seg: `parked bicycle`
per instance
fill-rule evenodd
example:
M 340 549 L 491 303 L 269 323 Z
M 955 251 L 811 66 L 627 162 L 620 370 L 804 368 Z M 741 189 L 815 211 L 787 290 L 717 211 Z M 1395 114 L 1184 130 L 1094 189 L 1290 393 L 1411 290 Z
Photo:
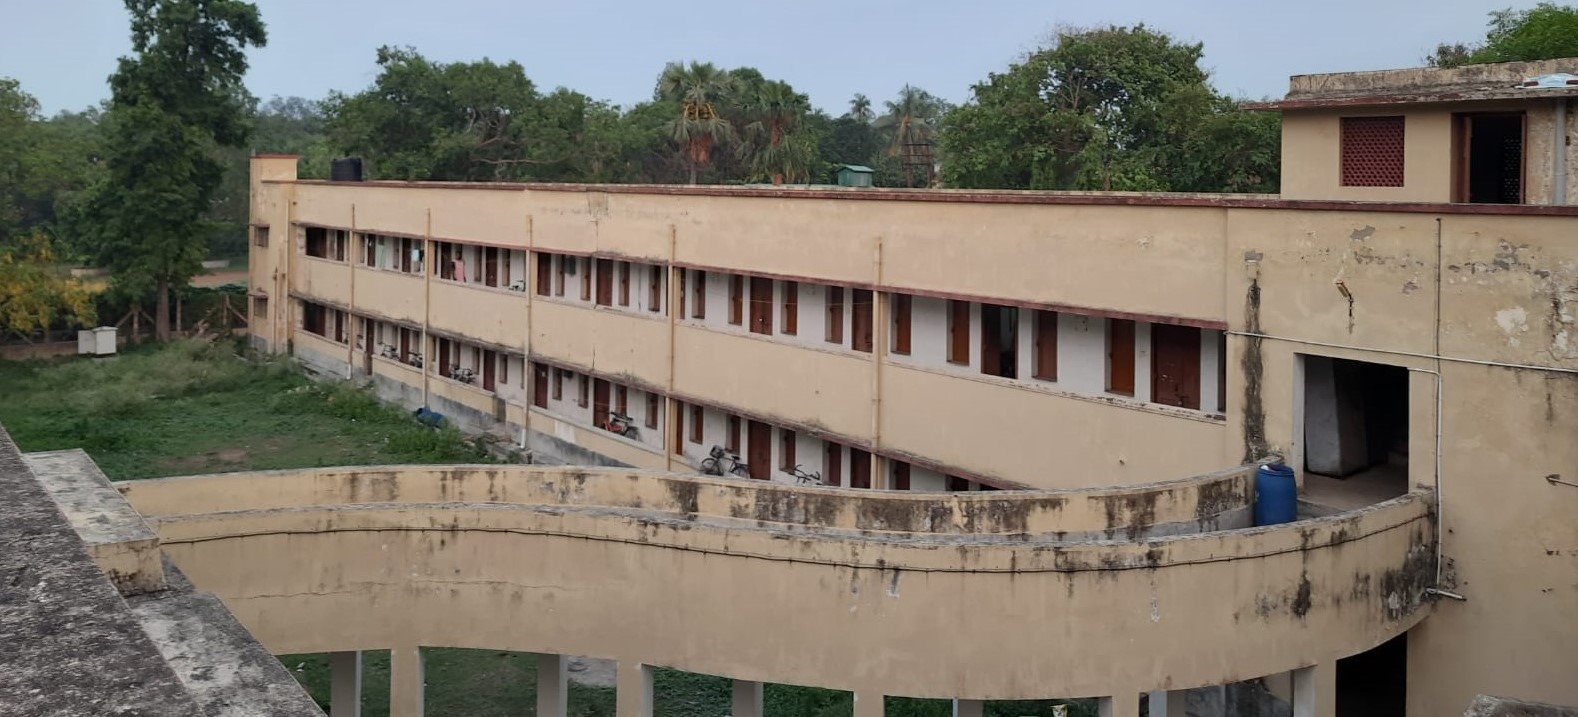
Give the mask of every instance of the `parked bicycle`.
M 802 470 L 802 466 L 797 464 L 790 472 L 794 475 L 798 484 L 823 485 L 821 472 L 807 472 Z
M 389 344 L 382 344 L 380 347 L 379 355 L 384 358 L 395 360 L 399 360 L 399 353 L 397 347 Z
M 709 452 L 709 457 L 703 460 L 700 467 L 704 474 L 719 476 L 730 474 L 741 477 L 749 477 L 749 469 L 747 464 L 740 460 L 739 456 L 727 451 L 720 446 L 714 445 Z
M 422 354 L 413 352 L 406 357 L 405 363 L 416 368 L 423 368 L 424 362 Z
M 521 292 L 526 292 L 526 282 L 523 278 L 522 280 L 517 280 L 511 283 L 508 287 L 508 291 Z
M 451 377 L 455 380 L 465 384 L 473 384 L 476 378 L 476 372 L 472 369 L 454 365 L 451 371 Z
M 639 432 L 632 418 L 626 415 L 610 411 L 603 427 L 609 431 L 634 440 L 640 440 Z

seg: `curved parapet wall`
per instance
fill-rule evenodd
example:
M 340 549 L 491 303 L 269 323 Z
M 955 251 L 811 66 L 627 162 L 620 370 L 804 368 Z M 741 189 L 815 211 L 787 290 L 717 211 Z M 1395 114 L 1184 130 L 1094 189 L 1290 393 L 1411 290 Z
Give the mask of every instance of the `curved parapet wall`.
M 1413 493 L 1358 511 L 1282 525 L 1131 540 L 1058 540 L 1054 532 L 859 531 L 861 509 L 841 507 L 828 513 L 853 527 L 833 530 L 733 515 L 728 509 L 741 490 L 818 494 L 822 491 L 610 471 L 470 467 L 445 470 L 394 468 L 254 474 L 245 486 L 234 475 L 171 479 L 123 486 L 131 501 L 153 520 L 169 556 L 203 589 L 214 592 L 274 652 L 320 652 L 413 644 L 595 655 L 730 677 L 909 696 L 999 699 L 1088 696 L 1219 684 L 1311 665 L 1363 651 L 1409 628 L 1425 616 L 1421 599 L 1434 567 L 1428 494 Z M 622 482 L 644 501 L 597 505 L 591 497 Z M 874 493 L 864 500 L 906 503 L 915 496 Z
M 933 493 L 882 492 L 797 486 L 748 480 L 716 479 L 647 471 L 483 465 L 405 465 L 250 472 L 138 482 L 125 488 L 143 514 L 162 515 L 354 503 L 478 502 L 640 509 L 724 519 L 805 526 L 835 530 L 988 535 L 1023 535 L 1063 540 L 1134 539 L 1250 526 L 1253 467 L 1241 467 L 1188 479 L 1118 488 L 1070 490 Z

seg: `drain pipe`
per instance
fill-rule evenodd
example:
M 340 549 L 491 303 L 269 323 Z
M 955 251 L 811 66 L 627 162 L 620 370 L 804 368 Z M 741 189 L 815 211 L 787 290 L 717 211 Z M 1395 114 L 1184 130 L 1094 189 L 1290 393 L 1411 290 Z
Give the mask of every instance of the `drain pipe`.
M 1419 368 L 1409 368 L 1408 372 L 1431 375 L 1435 383 L 1434 449 L 1433 476 L 1436 519 L 1435 524 L 1436 573 L 1433 587 L 1426 588 L 1425 593 L 1463 601 L 1467 599 L 1463 596 L 1442 588 L 1444 568 L 1443 550 L 1444 524 L 1444 506 L 1441 475 L 1442 457 L 1442 440 L 1443 380 L 1439 371 Z
M 1553 205 L 1567 205 L 1566 187 L 1567 181 L 1567 98 L 1561 97 L 1555 99 L 1555 132 L 1553 156 Z

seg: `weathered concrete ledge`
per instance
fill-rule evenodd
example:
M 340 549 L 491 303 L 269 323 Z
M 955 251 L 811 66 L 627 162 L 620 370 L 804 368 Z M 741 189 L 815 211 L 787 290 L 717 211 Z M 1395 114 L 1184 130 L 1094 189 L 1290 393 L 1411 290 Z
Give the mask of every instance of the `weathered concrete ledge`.
M 143 518 L 125 499 L 87 454 L 81 449 L 23 454 L 22 459 L 54 501 L 86 546 L 90 555 L 123 595 L 133 595 L 165 589 L 166 583 L 156 535 Z

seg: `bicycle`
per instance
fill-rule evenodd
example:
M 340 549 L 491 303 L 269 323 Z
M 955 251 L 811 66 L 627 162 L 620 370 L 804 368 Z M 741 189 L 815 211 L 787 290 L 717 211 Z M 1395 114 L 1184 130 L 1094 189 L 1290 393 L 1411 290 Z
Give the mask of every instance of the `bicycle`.
M 626 415 L 610 411 L 603 427 L 609 431 L 634 440 L 640 440 L 639 432 L 632 418 Z
M 476 372 L 472 369 L 454 365 L 451 370 L 451 378 L 459 382 L 466 384 L 471 384 L 475 382 L 476 376 Z
M 822 477 L 820 472 L 807 472 L 802 470 L 802 466 L 798 464 L 791 470 L 791 474 L 795 476 L 797 484 L 823 485 Z
M 727 473 L 742 477 L 749 477 L 748 463 L 742 462 L 738 456 L 725 450 L 721 446 L 713 445 L 709 452 L 709 457 L 702 461 L 700 467 L 704 474 L 719 476 L 723 476 Z M 726 458 L 730 462 L 726 470 L 723 462 Z

